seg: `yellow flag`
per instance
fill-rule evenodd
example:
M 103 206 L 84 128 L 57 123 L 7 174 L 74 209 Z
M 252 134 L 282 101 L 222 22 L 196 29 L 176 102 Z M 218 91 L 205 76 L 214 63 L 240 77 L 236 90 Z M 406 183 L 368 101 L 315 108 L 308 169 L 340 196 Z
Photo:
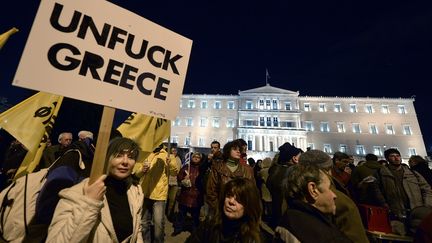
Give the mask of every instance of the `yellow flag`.
M 137 142 L 144 153 L 148 155 L 150 153 L 157 147 L 167 138 L 170 136 L 171 125 L 169 120 L 154 117 L 136 113 L 132 113 L 117 129 L 123 136 L 129 138 Z
M 38 149 L 43 149 L 46 145 L 46 141 L 51 131 L 63 98 L 62 96 L 39 92 L 4 112 L 0 114 L 0 127 L 5 130 L 23 144 L 28 150 L 28 152 L 16 175 L 21 175 L 24 173 L 18 174 L 20 172 L 31 172 L 36 167 L 40 159 L 34 156 L 38 155 Z M 39 152 L 41 156 L 43 150 Z
M 8 31 L 0 35 L 0 49 L 2 49 L 2 48 L 10 36 L 15 33 L 18 32 L 18 29 L 14 27 L 12 28 Z

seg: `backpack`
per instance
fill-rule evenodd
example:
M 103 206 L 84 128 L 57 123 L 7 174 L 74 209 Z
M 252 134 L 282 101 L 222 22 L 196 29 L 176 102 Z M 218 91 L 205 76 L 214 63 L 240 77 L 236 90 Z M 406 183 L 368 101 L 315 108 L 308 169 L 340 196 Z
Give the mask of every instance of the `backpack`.
M 60 157 L 48 168 L 44 168 L 39 171 L 27 174 L 24 176 L 17 179 L 0 193 L 0 241 L 13 242 L 23 242 L 24 238 L 30 234 L 30 230 L 29 227 L 35 215 L 36 204 L 38 196 L 46 181 L 50 168 L 62 157 Z M 80 157 L 80 165 L 82 162 L 80 150 L 75 149 L 71 149 L 66 152 L 77 151 Z

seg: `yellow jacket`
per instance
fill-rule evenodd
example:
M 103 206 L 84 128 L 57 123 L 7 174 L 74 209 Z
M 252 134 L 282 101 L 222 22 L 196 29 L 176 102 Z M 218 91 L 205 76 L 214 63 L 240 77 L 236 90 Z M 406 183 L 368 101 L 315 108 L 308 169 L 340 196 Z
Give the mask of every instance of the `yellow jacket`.
M 142 187 L 144 193 L 144 197 L 154 200 L 166 200 L 168 193 L 168 174 L 177 174 L 181 168 L 177 165 L 176 158 L 172 155 L 170 155 L 170 161 L 168 166 L 166 162 L 168 154 L 163 148 L 159 152 L 150 154 L 147 159 L 150 163 L 150 169 L 145 173 L 142 172 L 143 162 L 137 162 L 134 168 L 135 175 L 141 178 L 140 183 Z

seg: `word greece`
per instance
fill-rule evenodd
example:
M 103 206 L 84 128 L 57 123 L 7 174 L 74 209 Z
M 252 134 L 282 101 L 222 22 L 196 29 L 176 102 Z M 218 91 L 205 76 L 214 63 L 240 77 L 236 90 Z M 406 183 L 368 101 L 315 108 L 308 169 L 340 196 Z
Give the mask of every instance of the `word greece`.
M 56 68 L 63 71 L 70 71 L 77 70 L 79 75 L 86 76 L 90 75 L 94 79 L 132 90 L 135 86 L 141 93 L 158 99 L 165 100 L 169 88 L 170 80 L 162 77 L 158 77 L 154 74 L 150 72 L 139 72 L 138 68 L 123 62 L 109 58 L 108 60 L 96 53 L 85 50 L 81 50 L 75 46 L 69 43 L 55 43 L 48 50 L 48 59 L 51 65 Z M 63 5 L 55 3 L 50 19 L 50 24 L 54 29 L 64 33 L 73 33 L 77 37 L 84 40 L 91 38 L 100 46 L 114 50 L 122 48 L 128 57 L 150 63 L 154 67 L 170 72 L 176 75 L 180 75 L 179 71 L 176 64 L 183 56 L 178 54 L 173 54 L 170 50 L 158 45 L 153 45 L 144 39 L 138 40 L 135 35 L 115 26 L 105 23 L 102 29 L 98 29 L 92 17 L 75 10 L 69 22 L 66 26 L 62 17 L 62 25 L 59 20 L 63 10 Z M 141 42 L 139 49 L 134 45 L 138 42 Z

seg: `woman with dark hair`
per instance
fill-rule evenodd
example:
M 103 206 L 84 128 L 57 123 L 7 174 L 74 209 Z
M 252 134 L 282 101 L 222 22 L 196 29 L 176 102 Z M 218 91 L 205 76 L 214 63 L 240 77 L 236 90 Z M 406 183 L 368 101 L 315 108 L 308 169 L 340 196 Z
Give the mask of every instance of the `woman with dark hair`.
M 239 242 L 246 243 L 256 243 L 263 242 L 264 238 L 261 234 L 261 219 L 262 207 L 258 190 L 255 184 L 252 180 L 244 178 L 235 178 L 228 182 L 224 185 L 220 194 L 219 202 L 213 219 L 205 222 L 185 241 L 189 243 L 200 242 L 206 242 L 210 243 L 217 242 L 235 243 Z
M 220 194 L 222 186 L 234 178 L 241 177 L 251 179 L 254 181 L 253 171 L 251 167 L 240 163 L 241 151 L 241 145 L 237 140 L 229 142 L 223 147 L 223 162 L 213 164 L 208 180 L 207 185 L 207 194 L 206 201 L 209 206 L 209 216 L 211 216 L 216 210 L 218 203 L 218 197 Z
M 94 182 L 90 186 L 87 179 L 70 188 L 62 190 L 59 194 L 60 198 L 48 231 L 48 236 L 46 242 L 102 242 L 106 243 L 113 242 L 143 242 L 140 230 L 141 216 L 143 201 L 143 193 L 141 187 L 134 182 L 131 176 L 132 171 L 139 153 L 139 147 L 133 140 L 126 138 L 114 138 L 109 144 L 105 162 L 108 166 L 108 175 L 102 175 Z

